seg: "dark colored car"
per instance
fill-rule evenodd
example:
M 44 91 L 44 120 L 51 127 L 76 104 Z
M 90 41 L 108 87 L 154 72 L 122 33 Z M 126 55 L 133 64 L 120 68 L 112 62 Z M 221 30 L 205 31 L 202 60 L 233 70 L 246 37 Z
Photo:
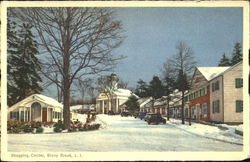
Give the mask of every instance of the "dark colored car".
M 144 118 L 145 121 L 147 121 L 149 117 L 153 114 L 155 113 L 146 113 L 145 117 Z
M 166 124 L 166 119 L 162 118 L 161 114 L 151 114 L 149 118 L 147 120 L 148 124 L 154 123 L 157 124 L 161 123 Z
M 126 116 L 131 116 L 133 115 L 129 112 L 122 112 L 121 114 L 122 118 L 123 116 L 128 117 Z
M 146 115 L 146 113 L 144 112 L 140 112 L 142 113 L 139 113 L 137 117 L 141 119 L 142 120 Z
M 136 113 L 133 113 L 134 118 L 137 118 L 139 113 L 138 112 L 134 112 Z
M 116 114 L 112 111 L 110 111 L 109 110 L 108 115 L 114 115 Z

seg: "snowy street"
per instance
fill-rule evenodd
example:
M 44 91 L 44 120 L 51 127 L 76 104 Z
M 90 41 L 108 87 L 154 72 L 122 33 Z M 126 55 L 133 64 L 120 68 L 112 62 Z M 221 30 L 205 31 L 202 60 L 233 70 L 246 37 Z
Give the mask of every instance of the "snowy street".
M 148 125 L 145 121 L 131 117 L 112 116 L 104 115 L 97 115 L 97 122 L 101 122 L 103 127 L 96 131 L 65 133 L 37 134 L 8 134 L 8 151 L 12 151 L 17 152 L 21 151 L 23 152 L 27 151 L 38 152 L 63 152 L 68 151 L 73 152 L 77 151 L 78 152 L 91 151 L 95 152 L 118 151 L 191 151 L 241 151 L 243 147 L 242 145 L 231 144 L 203 137 L 199 135 L 196 135 L 175 127 L 173 123 L 164 125 Z

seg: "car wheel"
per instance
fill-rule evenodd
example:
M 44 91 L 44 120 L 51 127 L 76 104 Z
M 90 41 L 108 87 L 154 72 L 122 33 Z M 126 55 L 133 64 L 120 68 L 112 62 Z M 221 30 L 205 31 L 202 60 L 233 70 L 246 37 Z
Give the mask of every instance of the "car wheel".
M 148 125 L 150 125 L 152 123 L 148 121 Z

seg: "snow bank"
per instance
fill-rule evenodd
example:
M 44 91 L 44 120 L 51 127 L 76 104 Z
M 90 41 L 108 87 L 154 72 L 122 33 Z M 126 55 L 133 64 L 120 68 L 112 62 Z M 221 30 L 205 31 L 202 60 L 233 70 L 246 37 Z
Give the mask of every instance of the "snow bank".
M 190 133 L 202 136 L 209 138 L 220 140 L 227 142 L 239 144 L 243 144 L 243 137 L 239 135 L 235 134 L 235 129 L 242 129 L 242 125 L 235 126 L 231 126 L 226 124 L 217 124 L 214 126 L 197 123 L 191 123 L 191 125 L 190 127 L 188 122 L 185 122 L 184 126 L 182 123 L 181 125 L 181 120 L 175 119 L 169 119 L 171 120 L 166 123 L 169 124 L 170 124 L 175 127 L 186 131 Z M 219 126 L 223 126 L 224 127 L 228 129 L 220 129 Z

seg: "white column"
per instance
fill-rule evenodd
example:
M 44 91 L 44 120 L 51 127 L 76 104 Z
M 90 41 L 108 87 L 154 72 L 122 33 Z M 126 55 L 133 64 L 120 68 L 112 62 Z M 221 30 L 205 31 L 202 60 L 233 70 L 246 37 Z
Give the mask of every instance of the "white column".
M 102 100 L 102 114 L 104 114 L 104 100 Z
M 26 115 L 26 108 L 24 108 L 24 121 L 28 121 L 25 119 L 27 118 Z

